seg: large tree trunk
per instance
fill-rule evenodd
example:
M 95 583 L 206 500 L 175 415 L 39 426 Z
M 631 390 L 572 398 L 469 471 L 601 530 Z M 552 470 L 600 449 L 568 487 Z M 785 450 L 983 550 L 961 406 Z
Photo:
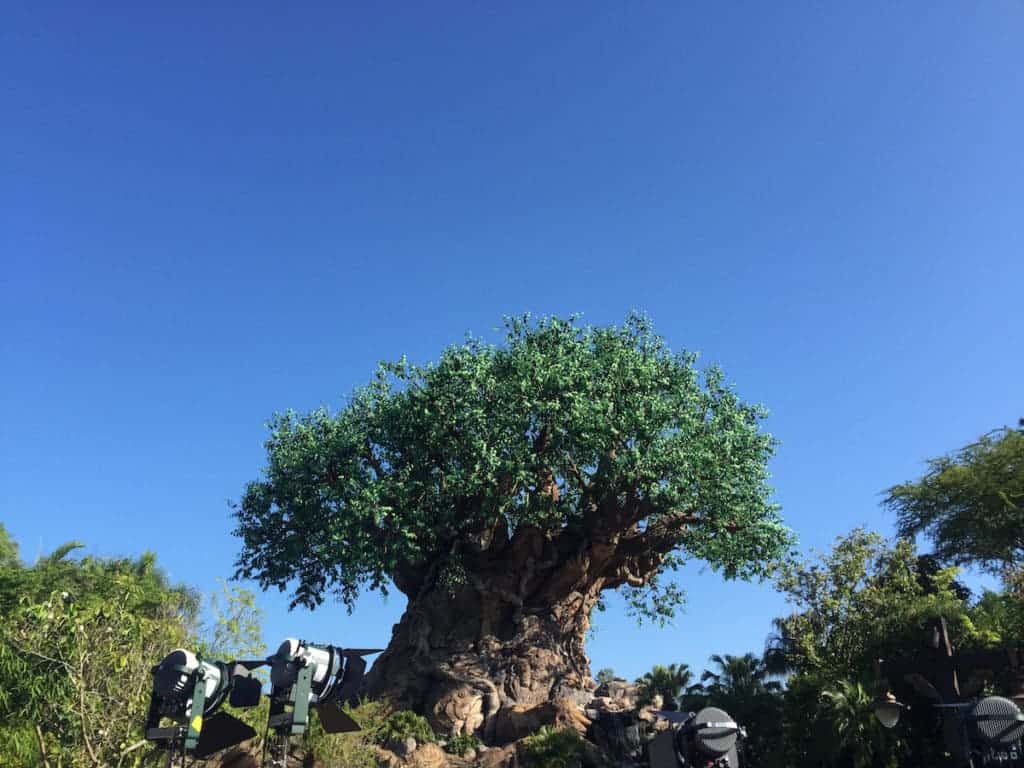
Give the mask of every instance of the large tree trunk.
M 435 726 L 450 733 L 481 733 L 488 741 L 502 740 L 500 718 L 513 709 L 519 711 L 566 698 L 582 703 L 591 680 L 584 642 L 596 594 L 571 593 L 562 602 L 535 610 L 518 607 L 499 596 L 461 587 L 452 594 L 440 586 L 412 602 L 395 628 L 388 648 L 374 665 L 370 678 L 371 693 L 388 697 L 400 705 L 427 714 Z
M 502 519 L 472 543 L 452 547 L 449 556 L 396 575 L 395 584 L 410 598 L 407 610 L 394 629 L 390 645 L 374 665 L 368 680 L 368 692 L 427 715 L 442 732 L 480 734 L 490 743 L 510 740 L 509 718 L 530 709 L 552 715 L 551 703 L 565 698 L 583 704 L 593 685 L 584 645 L 591 614 L 603 590 L 626 584 L 641 587 L 675 544 L 676 530 L 694 519 L 687 513 L 667 515 L 641 531 L 635 522 L 646 515 L 645 503 L 630 499 L 628 505 L 618 505 L 613 497 L 606 506 L 594 506 L 592 524 L 581 529 L 552 532 L 520 527 L 510 541 Z
M 600 575 L 602 569 L 591 569 L 592 557 L 570 550 L 538 531 L 520 531 L 509 545 L 496 547 L 490 542 L 477 550 L 478 557 L 463 557 L 466 570 L 456 584 L 438 574 L 438 563 L 426 576 L 416 579 L 415 589 L 399 582 L 410 598 L 406 612 L 394 629 L 389 647 L 375 663 L 367 682 L 370 695 L 391 698 L 397 705 L 426 714 L 441 731 L 453 733 L 478 733 L 491 743 L 507 740 L 503 721 L 512 715 L 565 698 L 583 704 L 593 686 L 584 645 L 591 613 L 607 580 Z

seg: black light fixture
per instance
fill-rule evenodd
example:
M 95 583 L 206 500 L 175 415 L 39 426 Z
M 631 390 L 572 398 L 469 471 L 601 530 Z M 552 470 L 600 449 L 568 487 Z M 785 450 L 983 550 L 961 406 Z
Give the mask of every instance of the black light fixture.
M 969 727 L 970 735 L 990 749 L 1007 752 L 1014 751 L 1024 735 L 1024 715 L 1014 701 L 1000 696 L 988 696 L 972 703 L 966 713 L 964 718 Z
M 145 738 L 168 752 L 168 765 L 172 762 L 176 753 L 180 751 L 184 763 L 186 755 L 204 758 L 255 736 L 256 732 L 242 721 L 226 713 L 217 711 L 227 699 L 235 707 L 244 708 L 256 706 L 261 698 L 261 682 L 251 676 L 252 665 L 238 662 L 227 663 L 203 660 L 199 655 L 182 647 L 172 651 L 152 669 L 153 683 L 150 705 L 144 731 Z M 165 719 L 170 719 L 172 725 L 161 725 Z
M 657 715 L 675 725 L 674 729 L 660 733 L 648 744 L 648 755 L 651 768 L 692 768 L 710 766 L 717 768 L 739 768 L 737 741 L 746 736 L 745 730 L 724 710 L 714 707 L 706 707 L 695 713 L 660 711 Z

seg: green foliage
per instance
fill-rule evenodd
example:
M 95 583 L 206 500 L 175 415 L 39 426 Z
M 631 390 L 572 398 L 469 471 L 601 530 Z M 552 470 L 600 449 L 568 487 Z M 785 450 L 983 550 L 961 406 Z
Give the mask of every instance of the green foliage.
M 851 768 L 888 768 L 897 764 L 896 750 L 898 745 L 895 733 L 883 727 L 875 716 L 873 707 L 874 697 L 860 682 L 841 680 L 836 683 L 835 687 L 822 692 L 822 702 L 832 726 L 831 731 L 834 737 L 830 742 L 831 757 L 834 764 L 847 765 Z
M 207 628 L 203 651 L 206 657 L 228 660 L 262 657 L 266 650 L 261 633 L 262 612 L 255 603 L 256 597 L 254 592 L 239 585 L 220 580 L 220 593 L 211 595 L 208 606 L 213 620 Z
M 0 722 L 0 759 L 16 765 L 62 764 L 68 766 L 140 765 L 148 759 L 141 731 L 149 696 L 150 666 L 170 648 L 183 643 L 194 628 L 198 601 L 191 591 L 169 585 L 150 555 L 132 559 L 68 558 L 78 545 L 66 545 L 29 568 L 9 563 L 0 567 L 0 707 L 6 715 Z
M 15 568 L 20 564 L 19 557 L 19 551 L 17 543 L 12 538 L 1 521 L 0 523 L 0 569 L 7 568 Z
M 375 735 L 377 743 L 385 744 L 391 741 L 400 741 L 411 736 L 419 743 L 436 743 L 436 736 L 425 718 L 409 710 L 402 710 L 389 715 Z
M 81 545 L 70 543 L 27 567 L 14 556 L 0 557 L 0 713 L 0 766 L 120 767 L 160 764 L 160 756 L 151 750 L 141 734 L 149 702 L 152 666 L 174 647 L 244 652 L 259 645 L 256 609 L 250 592 L 225 585 L 222 599 L 213 603 L 214 622 L 205 644 L 200 640 L 199 599 L 194 590 L 169 584 L 150 553 L 137 558 L 71 557 Z M 262 706 L 262 724 L 259 710 L 237 713 L 261 730 L 268 710 Z M 0 555 L 18 550 L 0 529 Z
M 901 758 L 896 740 L 880 731 L 869 705 L 878 688 L 874 662 L 920 646 L 924 626 L 934 617 L 946 618 L 954 644 L 964 647 L 1000 644 L 1013 613 L 1004 596 L 989 595 L 971 606 L 968 593 L 955 581 L 956 569 L 935 567 L 934 559 L 918 556 L 908 540 L 891 544 L 879 535 L 858 529 L 837 540 L 831 552 L 814 559 L 790 562 L 781 568 L 776 582 L 796 611 L 775 621 L 776 632 L 766 656 L 772 669 L 789 673 L 784 700 L 785 756 L 789 764 L 884 767 Z M 911 752 L 922 765 L 942 765 L 942 740 L 932 731 L 934 718 L 929 707 L 913 708 L 901 731 L 912 744 Z
M 312 718 L 303 739 L 303 746 L 307 754 L 315 758 L 317 764 L 332 768 L 376 768 L 377 764 L 374 746 L 379 734 L 385 729 L 389 710 L 386 702 L 363 700 L 356 706 L 345 705 L 343 709 L 359 724 L 362 730 L 354 733 L 332 734 L 325 734 L 316 716 Z
M 693 678 L 692 672 L 686 663 L 665 665 L 656 665 L 636 681 L 639 687 L 638 703 L 642 706 L 652 703 L 655 696 L 662 696 L 662 708 L 673 711 L 677 709 L 682 692 L 689 686 Z
M 460 756 L 466 756 L 469 752 L 478 750 L 484 743 L 474 734 L 459 734 L 448 740 L 445 746 L 447 752 Z
M 709 658 L 715 668 L 704 670 L 701 676 L 701 682 L 706 693 L 717 697 L 742 699 L 780 690 L 779 683 L 769 679 L 769 670 L 763 660 L 753 653 L 748 653 L 741 656 L 714 654 Z
M 838 539 L 831 552 L 814 561 L 793 560 L 780 567 L 775 583 L 797 611 L 775 622 L 777 634 L 769 655 L 771 663 L 792 672 L 818 675 L 827 680 L 858 679 L 871 669 L 874 660 L 916 641 L 929 618 L 946 617 L 956 641 L 975 642 L 979 637 L 952 569 L 942 570 L 924 580 L 918 569 L 918 558 L 910 541 L 889 544 L 878 534 L 858 529 Z
M 900 534 L 909 537 L 924 533 L 933 543 L 936 555 L 948 564 L 974 564 L 996 571 L 1019 566 L 1024 552 L 1024 432 L 1006 428 L 989 433 L 951 455 L 929 460 L 927 473 L 919 480 L 896 485 L 888 490 L 886 505 L 896 512 Z
M 583 762 L 584 748 L 583 740 L 574 729 L 556 729 L 545 725 L 541 730 L 522 740 L 519 755 L 526 768 L 580 768 Z
M 595 674 L 595 679 L 598 684 L 603 684 L 616 679 L 615 671 L 611 668 L 602 668 Z
M 264 477 L 248 485 L 235 514 L 243 547 L 237 573 L 258 580 L 264 588 L 294 589 L 293 603 L 314 606 L 331 590 L 351 608 L 362 589 L 384 590 L 390 581 L 412 590 L 427 566 L 441 561 L 449 589 L 468 577 L 458 554 L 486 537 L 530 526 L 587 540 L 629 530 L 647 533 L 630 541 L 632 563 L 644 565 L 631 584 L 675 569 L 685 557 L 703 559 L 729 577 L 757 577 L 792 541 L 769 497 L 766 466 L 775 440 L 758 429 L 764 410 L 740 401 L 716 367 L 697 373 L 694 354 L 673 354 L 643 316 L 632 315 L 623 327 L 583 328 L 572 319 L 507 319 L 505 344 L 497 348 L 474 338 L 445 350 L 435 364 L 420 367 L 403 360 L 381 364 L 376 378 L 335 415 L 322 408 L 302 416 L 289 411 L 272 419 Z M 629 596 L 642 615 L 665 618 L 682 596 L 678 589 L 660 587 L 656 577 L 652 587 Z
M 995 592 L 987 589 L 971 608 L 969 613 L 974 629 L 974 635 L 979 646 L 1010 645 L 1020 647 L 1024 644 L 1024 601 L 1019 590 Z

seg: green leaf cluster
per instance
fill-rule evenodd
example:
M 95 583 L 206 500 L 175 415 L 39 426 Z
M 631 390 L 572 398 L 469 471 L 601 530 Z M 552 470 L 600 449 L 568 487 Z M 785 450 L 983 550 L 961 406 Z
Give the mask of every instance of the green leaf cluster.
M 885 503 L 897 516 L 897 522 L 901 535 L 909 537 L 922 533 L 933 543 L 935 555 L 944 562 L 957 565 L 974 564 L 998 572 L 1019 567 L 1024 551 L 1024 431 L 1004 428 L 989 433 L 952 454 L 929 460 L 926 474 L 917 480 L 896 485 L 889 489 Z
M 188 647 L 208 657 L 228 660 L 262 647 L 258 629 L 259 614 L 251 591 L 227 584 L 211 606 L 212 622 L 205 629 L 200 620 L 200 597 L 194 590 L 169 583 L 150 553 L 137 558 L 75 557 L 81 545 L 71 542 L 28 567 L 15 556 L 1 556 L 18 550 L 0 529 L 0 713 L 0 766 L 80 767 L 157 765 L 161 760 L 141 734 L 149 704 L 152 666 L 175 647 Z M 260 715 L 255 709 L 241 714 L 255 724 Z M 258 727 L 261 731 L 267 715 L 265 706 Z
M 148 702 L 151 666 L 171 648 L 184 643 L 196 627 L 198 598 L 191 590 L 170 586 L 149 554 L 137 559 L 70 558 L 79 545 L 70 543 L 28 568 L 8 558 L 0 568 L 0 710 L 6 714 L 0 721 L 0 762 L 12 765 L 58 765 L 75 766 L 140 765 L 148 759 L 141 731 Z
M 445 750 L 450 753 L 461 757 L 477 750 L 484 744 L 475 734 L 459 734 L 448 739 L 445 745 Z
M 678 709 L 682 693 L 693 683 L 693 674 L 687 664 L 654 665 L 651 670 L 635 681 L 638 686 L 638 704 L 642 706 L 651 704 L 657 695 L 662 697 L 662 709 L 673 711 Z
M 363 589 L 386 590 L 391 580 L 402 589 L 429 565 L 529 525 L 550 532 L 577 532 L 582 537 L 617 535 L 600 511 L 642 504 L 638 518 L 629 522 L 642 532 L 664 518 L 662 537 L 648 545 L 660 553 L 642 577 L 654 577 L 690 558 L 703 559 L 729 577 L 758 577 L 793 541 L 770 500 L 766 465 L 776 442 L 758 427 L 765 411 L 740 400 L 717 367 L 697 370 L 695 354 L 672 352 L 642 315 L 631 315 L 622 327 L 583 327 L 572 318 L 508 318 L 504 344 L 497 347 L 474 337 L 446 349 L 434 364 L 419 366 L 403 360 L 381 365 L 375 378 L 335 414 L 322 407 L 303 416 L 289 411 L 272 419 L 264 476 L 248 485 L 235 512 L 243 549 L 238 561 L 238 575 L 257 579 L 263 587 L 293 591 L 293 603 L 316 606 L 332 591 L 350 607 Z M 679 589 L 656 585 L 631 597 L 642 614 L 663 619 L 681 598 Z M 456 564 L 445 564 L 444 582 L 453 588 L 470 576 Z M 682 511 L 701 521 L 699 525 L 669 524 Z
M 393 741 L 400 741 L 410 737 L 414 738 L 418 743 L 435 743 L 438 739 L 426 719 L 422 716 L 409 710 L 401 710 L 392 713 L 386 718 L 383 724 L 375 733 L 375 738 L 378 744 L 386 744 Z
M 301 747 L 316 764 L 332 768 L 377 768 L 378 764 L 375 746 L 379 734 L 385 729 L 390 710 L 388 702 L 363 699 L 357 705 L 345 704 L 343 708 L 360 726 L 362 730 L 353 733 L 329 734 L 324 732 L 318 717 L 312 717 L 302 740 Z M 266 718 L 265 711 L 260 722 L 265 726 Z
M 584 760 L 584 742 L 580 735 L 573 729 L 557 729 L 550 726 L 544 726 L 536 732 L 521 741 L 518 754 L 523 764 L 529 768 L 580 768 Z

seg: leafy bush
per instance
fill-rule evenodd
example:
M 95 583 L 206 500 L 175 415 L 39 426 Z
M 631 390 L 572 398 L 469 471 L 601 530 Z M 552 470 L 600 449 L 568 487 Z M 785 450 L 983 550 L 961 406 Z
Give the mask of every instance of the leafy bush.
M 0 567 L 0 709 L 5 715 L 0 721 L 0 765 L 105 765 L 136 766 L 151 759 L 141 730 L 148 705 L 150 668 L 171 648 L 185 644 L 195 629 L 198 599 L 191 590 L 170 585 L 148 553 L 137 559 L 70 558 L 79 545 L 70 543 L 27 568 L 8 553 Z
M 376 734 L 376 743 L 385 744 L 391 741 L 400 741 L 410 737 L 414 738 L 418 743 L 436 743 L 436 736 L 425 718 L 411 711 L 403 710 L 390 714 Z
M 200 597 L 191 589 L 169 583 L 150 553 L 137 558 L 73 557 L 80 544 L 67 544 L 29 566 L 19 560 L 16 545 L 0 525 L 0 713 L 0 766 L 118 766 L 128 768 L 163 763 L 143 737 L 142 730 L 148 708 L 152 666 L 174 647 L 188 647 L 204 655 L 263 649 L 258 630 L 259 616 L 252 592 L 227 584 L 219 601 L 211 605 L 213 623 L 204 633 L 199 621 Z M 263 707 L 239 714 L 262 732 L 268 709 Z
M 460 734 L 453 737 L 447 741 L 445 748 L 447 752 L 460 756 L 464 756 L 471 751 L 477 751 L 482 745 L 481 739 L 472 734 Z
M 316 717 L 312 718 L 303 739 L 303 745 L 308 755 L 314 757 L 317 763 L 332 768 L 376 768 L 376 757 L 374 745 L 379 733 L 383 731 L 388 718 L 389 707 L 387 703 L 379 701 L 362 700 L 357 706 L 344 705 L 343 709 L 359 724 L 362 730 L 354 733 L 326 734 Z
M 576 731 L 569 729 L 556 729 L 545 725 L 539 731 L 523 740 L 520 753 L 524 763 L 531 768 L 579 768 L 582 764 L 584 744 L 582 739 Z

